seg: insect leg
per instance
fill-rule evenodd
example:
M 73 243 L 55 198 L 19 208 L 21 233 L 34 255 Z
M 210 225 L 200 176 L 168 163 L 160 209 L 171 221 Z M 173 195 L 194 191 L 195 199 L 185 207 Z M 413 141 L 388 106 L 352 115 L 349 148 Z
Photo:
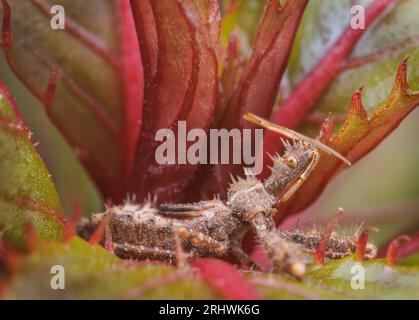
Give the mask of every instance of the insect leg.
M 257 213 L 251 223 L 254 231 L 260 244 L 262 245 L 273 265 L 273 271 L 275 272 L 282 271 L 292 275 L 297 278 L 301 278 L 304 276 L 306 269 L 303 259 L 301 247 L 288 240 L 284 239 L 276 229 L 275 224 L 271 216 L 261 213 Z
M 163 216 L 176 218 L 180 219 L 185 218 L 192 218 L 201 216 L 202 214 L 203 207 L 198 205 L 199 204 L 174 204 L 168 203 L 170 204 L 164 204 L 160 205 L 159 210 L 159 214 Z
M 260 270 L 260 268 L 249 256 L 242 248 L 242 243 L 244 235 L 250 230 L 246 227 L 247 228 L 241 228 L 234 233 L 231 237 L 231 251 L 236 258 L 241 264 L 246 265 L 252 269 L 253 270 Z
M 176 228 L 173 232 L 174 244 L 176 256 L 176 261 L 178 269 L 179 268 L 185 268 L 187 265 L 187 259 L 188 255 L 184 252 L 179 234 L 177 229 Z
M 179 219 L 199 217 L 202 216 L 205 211 L 209 210 L 213 211 L 218 209 L 224 204 L 218 200 L 211 200 L 209 201 L 202 201 L 194 203 L 180 204 L 166 203 L 168 204 L 161 204 L 158 209 L 159 210 L 159 214 L 166 217 L 170 217 Z
M 189 229 L 189 230 L 183 227 L 177 228 L 177 234 L 182 238 L 189 241 L 193 246 L 204 249 L 217 255 L 221 256 L 226 254 L 228 250 L 228 245 L 221 241 L 216 240 L 199 232 L 194 231 Z
M 253 270 L 260 270 L 260 267 L 250 258 L 248 254 L 244 252 L 242 248 L 237 245 L 241 245 L 241 243 L 233 243 L 232 252 L 235 258 L 242 264 L 247 266 Z

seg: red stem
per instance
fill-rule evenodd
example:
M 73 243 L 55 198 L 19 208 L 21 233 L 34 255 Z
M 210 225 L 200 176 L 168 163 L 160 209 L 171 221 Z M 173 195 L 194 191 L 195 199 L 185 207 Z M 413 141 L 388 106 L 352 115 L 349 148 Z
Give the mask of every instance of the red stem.
M 31 253 L 34 252 L 37 246 L 37 237 L 32 223 L 30 222 L 26 222 L 25 225 L 24 231 L 25 235 L 26 248 L 30 254 Z
M 120 36 L 122 39 L 122 50 L 123 58 L 121 64 L 121 70 L 124 81 L 123 85 L 124 95 L 124 113 L 123 126 L 125 129 L 124 134 L 121 138 L 121 142 L 123 146 L 123 156 L 122 170 L 123 174 L 122 179 L 122 184 L 125 185 L 129 178 L 134 162 L 137 145 L 142 126 L 143 105 L 144 91 L 144 72 L 141 54 L 134 20 L 131 6 L 129 0 L 118 0 L 120 19 Z M 121 195 L 124 196 L 126 191 L 124 187 Z
M 320 241 L 320 245 L 316 248 L 315 257 L 315 263 L 318 265 L 323 266 L 324 264 L 325 254 L 327 249 L 327 245 L 332 233 L 335 228 L 339 218 L 340 218 L 343 213 L 342 209 L 339 209 L 339 211 L 330 221 L 327 225 L 325 230 Z
M 50 76 L 48 82 L 47 88 L 45 91 L 43 100 L 44 108 L 49 109 L 53 101 L 55 96 L 58 79 L 58 74 L 56 69 L 51 69 Z
M 113 216 L 113 212 L 109 211 L 106 215 L 100 222 L 98 226 L 94 232 L 91 236 L 89 240 L 89 244 L 94 245 L 95 245 L 102 241 L 104 238 L 106 230 L 106 227 L 110 221 Z
M 356 259 L 359 261 L 363 261 L 365 260 L 365 256 L 366 248 L 368 241 L 368 239 L 370 232 L 375 232 L 379 230 L 375 227 L 371 227 L 366 229 L 362 232 L 358 238 L 356 245 Z
M 364 230 L 359 237 L 356 244 L 356 257 L 358 261 L 364 261 L 365 257 L 366 245 L 368 241 L 369 232 L 368 230 Z
M 393 240 L 389 245 L 387 250 L 386 257 L 387 265 L 392 266 L 390 267 L 395 267 L 397 263 L 398 253 L 398 251 L 402 241 L 406 242 L 411 240 L 408 236 L 402 235 Z
M 72 206 L 72 211 L 69 219 L 65 226 L 64 236 L 63 238 L 64 242 L 68 242 L 71 238 L 75 236 L 77 232 L 77 223 L 82 215 L 82 211 L 83 211 L 79 200 L 74 200 Z

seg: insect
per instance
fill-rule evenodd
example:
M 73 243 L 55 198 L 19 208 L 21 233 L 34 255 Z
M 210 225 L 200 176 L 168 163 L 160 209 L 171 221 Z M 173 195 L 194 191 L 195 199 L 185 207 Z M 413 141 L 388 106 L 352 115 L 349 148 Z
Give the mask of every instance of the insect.
M 332 149 L 315 140 L 283 127 L 278 126 L 252 114 L 246 114 L 245 119 L 268 129 L 273 130 L 292 140 L 281 140 L 285 148 L 282 156 L 278 155 L 272 156 L 273 164 L 270 175 L 263 183 L 251 174 L 243 178 L 233 179 L 228 189 L 226 202 L 216 197 L 212 200 L 186 204 L 174 204 L 170 203 L 157 205 L 156 201 L 149 199 L 140 205 L 131 199 L 121 205 L 109 207 L 107 212 L 112 215 L 108 223 L 107 232 L 112 239 L 115 254 L 123 258 L 177 260 L 177 242 L 188 257 L 202 257 L 207 256 L 222 257 L 232 254 L 243 264 L 256 268 L 258 267 L 242 249 L 242 241 L 245 234 L 251 230 L 255 234 L 257 241 L 265 250 L 272 263 L 274 272 L 285 272 L 301 279 L 306 272 L 305 251 L 313 250 L 321 240 L 315 233 L 311 237 L 300 230 L 288 231 L 278 231 L 273 219 L 276 205 L 288 201 L 315 169 L 320 157 L 319 149 L 334 155 L 350 165 L 349 161 Z M 87 239 L 106 214 L 102 213 L 83 220 L 78 227 L 79 234 Z M 326 250 L 326 254 L 331 258 L 338 258 L 353 253 L 355 248 L 349 245 L 343 246 L 344 238 L 335 236 L 330 239 L 329 248 L 340 247 L 339 254 L 335 255 Z

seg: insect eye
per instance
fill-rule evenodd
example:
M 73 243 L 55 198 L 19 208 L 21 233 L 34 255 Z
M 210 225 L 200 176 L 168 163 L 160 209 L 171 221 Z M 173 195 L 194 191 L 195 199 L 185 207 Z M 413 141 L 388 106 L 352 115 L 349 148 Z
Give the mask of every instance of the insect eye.
M 285 161 L 288 166 L 289 167 L 291 168 L 295 168 L 297 165 L 297 159 L 293 156 L 289 156 L 285 158 Z

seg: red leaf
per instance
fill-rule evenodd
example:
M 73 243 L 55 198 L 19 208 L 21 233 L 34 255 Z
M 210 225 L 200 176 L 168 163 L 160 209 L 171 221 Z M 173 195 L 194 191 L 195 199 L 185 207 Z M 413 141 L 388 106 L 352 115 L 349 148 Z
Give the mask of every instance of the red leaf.
M 344 155 L 353 163 L 354 163 L 373 149 L 388 135 L 397 128 L 400 123 L 415 107 L 419 105 L 419 92 L 409 92 L 408 85 L 406 79 L 406 61 L 403 61 L 398 68 L 395 83 L 388 99 L 372 111 L 369 116 L 362 105 L 360 90 L 354 93 L 347 118 L 342 128 L 331 141 L 322 141 L 337 151 Z M 300 211 L 313 202 L 321 193 L 331 178 L 347 166 L 335 157 L 322 153 L 318 166 L 311 176 L 290 200 L 278 208 L 279 212 L 277 218 L 282 219 L 286 216 Z
M 279 1 L 272 0 L 267 2 L 265 13 L 258 31 L 252 55 L 245 68 L 242 78 L 231 103 L 223 118 L 220 126 L 227 128 L 239 128 L 250 127 L 249 123 L 244 121 L 242 116 L 247 112 L 251 112 L 263 117 L 269 116 L 276 96 L 278 91 L 278 85 L 287 64 L 292 44 L 303 12 L 307 3 L 307 0 L 288 1 L 283 8 L 279 7 Z
M 155 134 L 160 128 L 173 128 L 177 137 L 177 122 L 182 120 L 186 121 L 186 129 L 198 128 L 207 129 L 214 111 L 217 98 L 218 80 L 217 74 L 218 70 L 216 52 L 219 23 L 216 1 L 212 0 L 209 6 L 205 6 L 205 1 L 194 1 L 190 0 L 178 1 L 165 0 L 159 1 L 142 1 L 132 0 L 132 4 L 140 42 L 145 62 L 146 88 L 146 94 L 144 106 L 144 112 L 148 120 L 144 125 L 138 150 L 135 166 L 130 185 L 130 191 L 142 198 L 150 192 L 159 196 L 159 200 L 174 199 L 192 178 L 197 166 L 187 165 L 160 165 L 156 163 L 154 157 L 157 144 L 154 140 Z M 142 182 L 147 180 L 147 185 Z
M 221 120 L 227 107 L 230 102 L 238 83 L 240 77 L 242 60 L 238 50 L 239 46 L 237 38 L 233 34 L 230 37 L 225 59 L 220 80 L 220 95 L 218 105 L 216 112 L 214 116 L 214 123 L 218 124 Z
M 253 300 L 258 298 L 257 294 L 253 290 L 250 286 L 242 277 L 238 271 L 230 264 L 224 261 L 217 259 L 206 258 L 192 261 L 191 265 L 199 269 L 202 276 L 207 282 L 220 292 L 224 299 L 239 300 Z
M 284 7 L 280 7 L 279 1 L 269 0 L 267 4 L 263 18 L 258 31 L 252 55 L 244 70 L 240 81 L 219 125 L 222 128 L 248 128 L 252 125 L 243 120 L 243 114 L 250 112 L 266 118 L 270 115 L 278 92 L 280 80 L 286 67 L 293 42 L 302 15 L 307 4 L 307 0 L 287 1 Z M 237 175 L 242 175 L 242 167 L 238 165 L 216 165 L 207 171 L 210 187 L 205 186 L 207 194 L 211 195 L 215 193 L 224 194 L 227 186 L 230 181 L 230 174 Z

